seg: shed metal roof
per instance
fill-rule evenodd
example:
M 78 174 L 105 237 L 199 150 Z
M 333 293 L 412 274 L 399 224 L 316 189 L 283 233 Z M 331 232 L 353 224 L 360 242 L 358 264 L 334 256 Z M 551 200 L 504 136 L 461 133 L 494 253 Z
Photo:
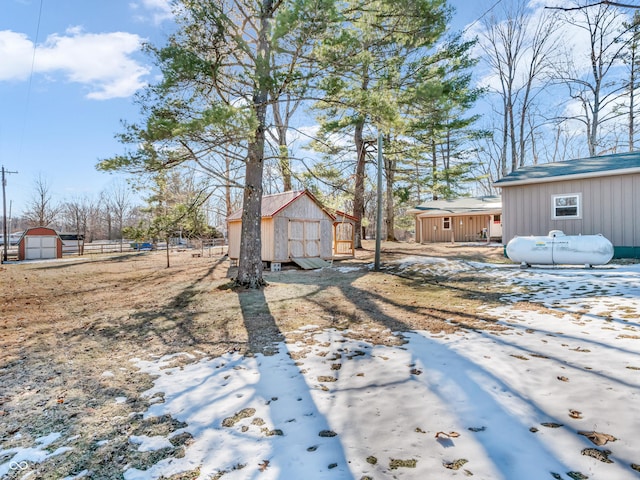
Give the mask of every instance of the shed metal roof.
M 330 216 L 335 219 L 319 202 L 310 192 L 306 190 L 300 191 L 289 191 L 281 193 L 269 195 L 264 195 L 261 200 L 261 210 L 262 218 L 267 218 L 272 217 L 303 195 L 307 195 L 313 201 Z M 237 221 L 242 219 L 242 207 L 231 214 L 227 219 L 227 221 Z
M 527 166 L 518 169 L 495 182 L 495 187 L 505 187 L 528 184 L 606 176 L 640 172 L 640 152 L 631 152 L 627 153 L 615 154 L 557 162 Z

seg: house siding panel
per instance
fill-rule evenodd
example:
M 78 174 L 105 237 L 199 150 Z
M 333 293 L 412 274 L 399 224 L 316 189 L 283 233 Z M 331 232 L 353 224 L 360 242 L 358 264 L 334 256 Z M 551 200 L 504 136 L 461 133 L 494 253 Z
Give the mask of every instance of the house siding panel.
M 420 243 L 426 243 L 457 242 L 466 242 L 482 240 L 481 235 L 483 228 L 489 228 L 490 215 L 486 214 L 480 215 L 454 215 L 450 216 L 451 220 L 451 230 L 443 230 L 443 217 L 417 217 L 420 234 Z
M 604 234 L 615 246 L 640 246 L 640 223 L 636 220 L 640 213 L 638 204 L 640 196 L 640 174 L 639 174 L 568 181 L 559 181 L 516 186 L 509 187 L 505 185 L 502 189 L 503 203 L 503 242 L 506 243 L 515 236 L 547 235 L 550 230 L 559 229 L 570 235 Z M 552 215 L 552 195 L 567 193 L 580 193 L 582 197 L 582 219 L 553 220 Z
M 634 238 L 640 239 L 640 236 L 634 236 L 634 226 L 640 222 L 635 221 L 638 217 L 637 205 L 638 201 L 634 202 L 634 193 L 638 199 L 638 193 L 640 193 L 635 187 L 633 178 L 625 177 L 621 177 L 621 184 L 620 188 L 621 196 L 621 202 L 619 205 L 623 208 L 616 208 L 614 203 L 613 213 L 615 223 L 622 226 L 622 232 L 621 245 L 634 245 Z M 629 216 L 626 218 L 623 214 L 625 210 Z
M 632 216 L 633 238 L 630 242 L 625 245 L 630 246 L 640 246 L 640 221 L 637 220 L 640 218 L 640 174 L 631 178 L 632 186 L 632 201 L 628 202 L 631 205 L 630 210 Z M 632 221 L 628 217 L 625 221 Z

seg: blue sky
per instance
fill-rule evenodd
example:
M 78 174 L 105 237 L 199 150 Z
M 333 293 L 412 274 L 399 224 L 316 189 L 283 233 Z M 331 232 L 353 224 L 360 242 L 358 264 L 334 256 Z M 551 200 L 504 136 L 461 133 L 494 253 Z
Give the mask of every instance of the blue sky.
M 98 172 L 95 168 L 96 161 L 123 152 L 123 147 L 114 137 L 121 130 L 121 120 L 136 121 L 139 109 L 133 103 L 133 94 L 153 79 L 154 72 L 149 58 L 140 52 L 141 42 L 161 43 L 173 26 L 169 13 L 168 0 L 3 0 L 0 9 L 0 162 L 8 171 L 19 172 L 7 176 L 7 210 L 11 201 L 12 215 L 19 215 L 33 196 L 36 179 L 40 176 L 49 186 L 54 203 L 86 196 L 96 197 L 114 181 L 117 175 Z M 451 3 L 458 7 L 455 24 L 458 29 L 494 5 L 495 0 L 477 0 L 471 6 L 469 0 L 457 0 Z
M 7 170 L 19 172 L 7 176 L 7 210 L 11 199 L 13 214 L 19 214 L 33 195 L 35 181 L 40 176 L 49 184 L 53 199 L 57 202 L 85 195 L 97 196 L 115 177 L 95 170 L 97 160 L 122 152 L 122 147 L 113 136 L 121 130 L 120 119 L 136 119 L 139 109 L 132 103 L 132 95 L 147 82 L 151 81 L 153 73 L 147 57 L 139 52 L 142 41 L 162 41 L 171 25 L 167 18 L 166 1 L 159 0 L 3 0 L 0 17 L 0 162 Z

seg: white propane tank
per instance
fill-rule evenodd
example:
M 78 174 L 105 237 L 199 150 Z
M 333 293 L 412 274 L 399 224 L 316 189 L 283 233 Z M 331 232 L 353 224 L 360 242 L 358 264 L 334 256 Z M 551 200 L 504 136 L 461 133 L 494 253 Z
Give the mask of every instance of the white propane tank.
M 512 261 L 520 263 L 523 268 L 535 264 L 546 265 L 569 264 L 581 264 L 587 267 L 606 264 L 612 259 L 614 251 L 612 243 L 606 238 L 600 234 L 596 235 L 565 235 L 561 230 L 551 230 L 547 236 L 514 237 L 506 246 L 506 254 Z

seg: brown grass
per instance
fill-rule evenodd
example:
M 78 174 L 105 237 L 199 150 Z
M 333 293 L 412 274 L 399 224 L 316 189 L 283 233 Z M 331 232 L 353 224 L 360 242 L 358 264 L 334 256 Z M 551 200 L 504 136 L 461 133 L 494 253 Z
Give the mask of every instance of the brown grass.
M 478 313 L 483 304 L 499 302 L 499 287 L 479 282 L 473 275 L 443 276 L 405 273 L 388 266 L 388 262 L 408 255 L 451 256 L 473 260 L 503 262 L 502 247 L 398 244 L 383 243 L 383 272 L 368 269 L 373 260 L 372 242 L 354 258 L 333 263 L 354 268 L 346 273 L 331 269 L 309 271 L 287 268 L 280 272 L 264 272 L 269 286 L 260 291 L 226 289 L 234 273 L 225 257 L 194 258 L 189 252 L 172 253 L 172 268 L 166 269 L 164 253 L 133 254 L 38 263 L 8 264 L 0 266 L 3 287 L 0 296 L 0 376 L 0 449 L 33 445 L 35 438 L 57 431 L 63 435 L 48 448 L 71 447 L 71 451 L 31 466 L 38 478 L 59 478 L 88 469 L 97 478 L 118 478 L 126 464 L 142 468 L 168 456 L 181 456 L 190 439 L 187 434 L 175 437 L 172 448 L 143 454 L 127 441 L 130 435 L 168 434 L 182 426 L 170 417 L 143 420 L 141 415 L 151 400 L 140 395 L 152 385 L 152 377 L 139 374 L 130 360 L 187 351 L 197 356 L 216 356 L 231 351 L 267 354 L 277 347 L 273 342 L 296 339 L 296 330 L 307 325 L 351 330 L 353 335 L 379 343 L 402 343 L 401 332 L 416 329 L 447 333 L 459 328 L 499 329 L 494 320 Z

